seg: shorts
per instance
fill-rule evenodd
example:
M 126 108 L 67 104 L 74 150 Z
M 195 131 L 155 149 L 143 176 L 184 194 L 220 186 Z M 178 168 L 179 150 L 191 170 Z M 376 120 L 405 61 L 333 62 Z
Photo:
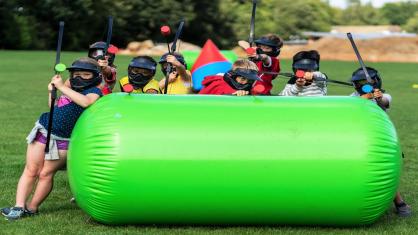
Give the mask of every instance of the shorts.
M 61 140 L 56 140 L 58 150 L 68 150 L 69 141 Z M 41 143 L 46 144 L 47 140 L 47 138 L 39 131 L 38 131 L 35 138 L 35 141 L 37 141 Z

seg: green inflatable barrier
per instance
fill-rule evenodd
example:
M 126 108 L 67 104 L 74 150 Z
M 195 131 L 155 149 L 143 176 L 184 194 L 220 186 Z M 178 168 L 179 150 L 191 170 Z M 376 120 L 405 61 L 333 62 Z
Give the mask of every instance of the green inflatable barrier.
M 373 223 L 388 209 L 397 189 L 401 162 L 399 145 L 395 129 L 385 112 L 372 102 L 357 97 L 273 97 L 197 96 L 131 95 L 124 93 L 116 93 L 104 97 L 82 114 L 72 134 L 68 158 L 68 172 L 71 189 L 79 206 L 97 221 L 108 224 L 252 224 L 280 224 L 354 226 Z
M 181 51 L 181 53 L 184 57 L 187 64 L 188 71 L 189 70 L 191 70 L 196 60 L 200 53 L 200 51 L 194 50 L 185 50 Z M 233 51 L 229 50 L 220 50 L 221 54 L 229 61 L 232 63 L 234 63 L 238 58 L 237 54 Z

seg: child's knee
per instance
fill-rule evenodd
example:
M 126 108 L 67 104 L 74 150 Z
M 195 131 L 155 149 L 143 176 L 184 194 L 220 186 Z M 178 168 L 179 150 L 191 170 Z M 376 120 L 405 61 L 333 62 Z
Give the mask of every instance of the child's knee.
M 39 174 L 39 179 L 42 180 L 52 180 L 53 177 L 55 173 L 55 171 L 47 170 L 42 170 Z
M 40 173 L 42 169 L 41 166 L 39 166 L 35 164 L 26 164 L 24 171 L 24 174 L 29 177 L 35 177 L 39 176 Z

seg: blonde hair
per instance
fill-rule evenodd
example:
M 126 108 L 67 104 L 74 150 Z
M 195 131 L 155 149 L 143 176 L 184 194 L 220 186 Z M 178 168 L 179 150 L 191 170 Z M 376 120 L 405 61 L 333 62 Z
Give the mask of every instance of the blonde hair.
M 241 69 L 256 70 L 258 73 L 258 68 L 256 64 L 253 62 L 247 59 L 238 59 L 238 60 L 234 62 L 232 66 L 232 70 L 235 70 L 241 68 Z

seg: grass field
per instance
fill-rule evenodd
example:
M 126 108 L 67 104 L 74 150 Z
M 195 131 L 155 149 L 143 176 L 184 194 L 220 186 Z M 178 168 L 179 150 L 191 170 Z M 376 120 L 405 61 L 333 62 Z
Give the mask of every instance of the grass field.
M 418 89 L 413 89 L 412 84 L 418 84 L 418 65 L 410 63 L 370 63 L 369 65 L 378 69 L 383 77 L 385 90 L 392 95 L 393 99 L 392 107 L 389 113 L 397 129 L 403 150 L 406 156 L 401 177 L 400 191 L 406 200 L 413 207 L 413 216 L 405 219 L 399 218 L 390 210 L 386 213 L 374 224 L 368 227 L 350 228 L 304 227 L 273 226 L 267 227 L 192 227 L 124 226 L 114 227 L 98 224 L 74 204 L 69 204 L 71 194 L 65 170 L 56 175 L 54 190 L 40 208 L 41 214 L 33 218 L 27 218 L 13 222 L 6 221 L 0 216 L 0 234 L 181 234 L 271 234 L 275 233 L 292 234 L 317 234 L 330 233 L 353 234 L 415 234 L 418 227 L 418 218 L 417 214 L 418 178 L 417 146 L 418 142 Z M 16 185 L 24 166 L 26 147 L 25 138 L 40 114 L 48 110 L 47 103 L 47 85 L 53 73 L 52 69 L 55 56 L 54 52 L 0 51 L 0 184 L 0 207 L 14 205 Z M 347 81 L 353 71 L 358 67 L 357 63 L 322 61 L 320 70 L 328 74 L 330 78 L 343 81 Z M 347 95 L 353 92 L 351 88 L 332 84 L 328 87 L 330 95 Z M 116 60 L 119 70 L 118 78 L 125 75 L 130 57 L 119 56 Z M 85 55 L 81 53 L 63 52 L 62 61 L 68 65 L 76 58 Z M 276 94 L 283 88 L 285 79 L 276 79 L 274 93 Z M 290 71 L 290 61 L 282 61 L 282 71 Z M 156 77 L 161 77 L 160 71 Z

